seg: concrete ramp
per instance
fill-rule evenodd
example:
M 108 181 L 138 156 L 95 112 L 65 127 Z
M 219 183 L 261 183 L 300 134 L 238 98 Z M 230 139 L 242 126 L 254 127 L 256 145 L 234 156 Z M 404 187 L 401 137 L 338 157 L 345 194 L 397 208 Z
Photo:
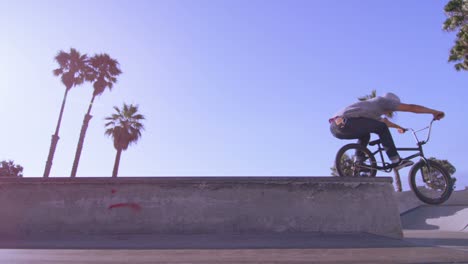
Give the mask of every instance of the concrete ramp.
M 423 205 L 401 215 L 402 227 L 406 230 L 430 230 L 439 231 L 462 232 L 468 232 L 468 204 L 466 205 L 451 205 L 429 206 Z
M 212 234 L 311 232 L 328 233 L 370 233 L 400 238 L 402 234 L 399 212 L 390 178 L 382 177 L 371 178 L 309 177 L 157 177 L 145 178 L 130 177 L 126 178 L 38 178 L 0 179 L 0 235 L 9 234 L 71 234 L 75 233 L 111 235 L 116 234 Z

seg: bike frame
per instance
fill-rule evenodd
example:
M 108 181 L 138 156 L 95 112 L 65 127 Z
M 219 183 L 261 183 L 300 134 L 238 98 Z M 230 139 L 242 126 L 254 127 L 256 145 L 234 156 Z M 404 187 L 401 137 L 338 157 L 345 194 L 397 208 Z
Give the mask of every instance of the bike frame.
M 417 157 L 421 157 L 422 160 L 426 161 L 427 165 L 427 160 L 424 155 L 423 148 L 422 146 L 429 141 L 432 128 L 432 125 L 435 120 L 433 119 L 427 127 L 417 130 L 411 129 L 404 129 L 411 131 L 417 143 L 417 147 L 396 148 L 397 151 L 413 151 L 418 152 L 402 159 L 406 160 L 410 160 Z M 378 166 L 376 163 L 376 169 L 381 171 L 389 172 L 393 169 L 389 166 L 392 164 L 386 162 L 383 153 L 384 149 L 379 141 L 377 150 L 373 152 L 371 151 L 372 154 L 375 158 L 377 153 L 379 153 L 380 158 L 382 166 Z M 417 137 L 417 133 L 427 129 L 429 129 L 428 134 L 426 140 L 421 140 Z

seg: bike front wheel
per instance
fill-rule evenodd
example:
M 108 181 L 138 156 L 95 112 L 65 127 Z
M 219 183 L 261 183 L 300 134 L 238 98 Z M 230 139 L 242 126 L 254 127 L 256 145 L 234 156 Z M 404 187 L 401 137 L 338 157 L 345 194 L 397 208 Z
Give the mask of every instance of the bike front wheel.
M 345 177 L 375 177 L 377 172 L 376 166 L 376 162 L 375 158 L 369 150 L 359 144 L 348 144 L 339 149 L 336 155 L 335 160 L 335 166 L 338 176 Z
M 425 203 L 433 205 L 440 204 L 448 200 L 453 190 L 453 184 L 450 175 L 444 167 L 438 163 L 430 160 L 421 160 L 411 168 L 409 180 L 410 186 L 412 190 L 418 198 Z

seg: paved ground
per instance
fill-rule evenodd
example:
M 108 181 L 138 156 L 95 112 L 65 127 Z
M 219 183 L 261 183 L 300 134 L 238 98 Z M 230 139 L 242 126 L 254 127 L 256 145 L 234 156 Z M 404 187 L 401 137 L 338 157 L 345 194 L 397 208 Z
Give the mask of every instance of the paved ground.
M 464 224 L 467 220 L 465 216 L 467 207 L 422 207 L 402 215 L 405 239 L 401 240 L 366 234 L 344 234 L 326 235 L 314 233 L 215 235 L 125 235 L 103 236 L 94 235 L 50 236 L 0 237 L 0 264 L 57 264 L 62 263 L 105 264 L 194 263 L 200 264 L 229 263 L 423 263 L 468 263 L 468 234 Z
M 468 232 L 468 205 L 453 205 L 433 206 L 423 205 L 402 215 L 401 218 L 403 227 L 408 230 L 425 230 L 458 232 Z
M 144 235 L 44 237 L 3 238 L 0 242 L 0 263 L 23 264 L 76 263 L 111 264 L 130 263 L 134 264 L 161 263 L 324 263 L 468 263 L 468 236 L 445 234 L 445 237 L 439 237 L 433 231 L 430 237 L 423 233 L 410 232 L 405 239 L 400 240 L 365 234 L 360 235 L 342 234 L 338 235 L 304 234 L 259 234 L 225 235 Z
M 194 263 L 199 264 L 232 263 L 306 263 L 395 263 L 467 263 L 467 258 L 456 252 L 452 253 L 447 249 L 416 248 L 396 250 L 391 248 L 370 250 L 362 249 L 348 249 L 344 250 L 330 249 L 323 250 L 315 249 L 269 249 L 247 250 L 151 250 L 147 251 L 139 250 L 113 250 L 109 251 L 91 250 L 61 250 L 57 251 L 47 250 L 34 251 L 8 250 L 2 251 L 1 263 L 22 264 L 80 263 L 93 264 L 107 264 L 111 263 L 115 264 L 128 263 L 135 264 L 170 263 Z

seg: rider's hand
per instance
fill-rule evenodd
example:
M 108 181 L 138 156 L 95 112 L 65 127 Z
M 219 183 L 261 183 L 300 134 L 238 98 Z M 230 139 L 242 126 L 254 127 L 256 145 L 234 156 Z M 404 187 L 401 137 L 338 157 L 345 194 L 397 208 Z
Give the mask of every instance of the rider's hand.
M 433 118 L 434 120 L 438 120 L 442 119 L 445 115 L 445 113 L 441 111 L 437 111 L 433 113 Z
M 398 132 L 401 134 L 405 133 L 407 130 L 408 129 L 402 128 L 397 128 Z

